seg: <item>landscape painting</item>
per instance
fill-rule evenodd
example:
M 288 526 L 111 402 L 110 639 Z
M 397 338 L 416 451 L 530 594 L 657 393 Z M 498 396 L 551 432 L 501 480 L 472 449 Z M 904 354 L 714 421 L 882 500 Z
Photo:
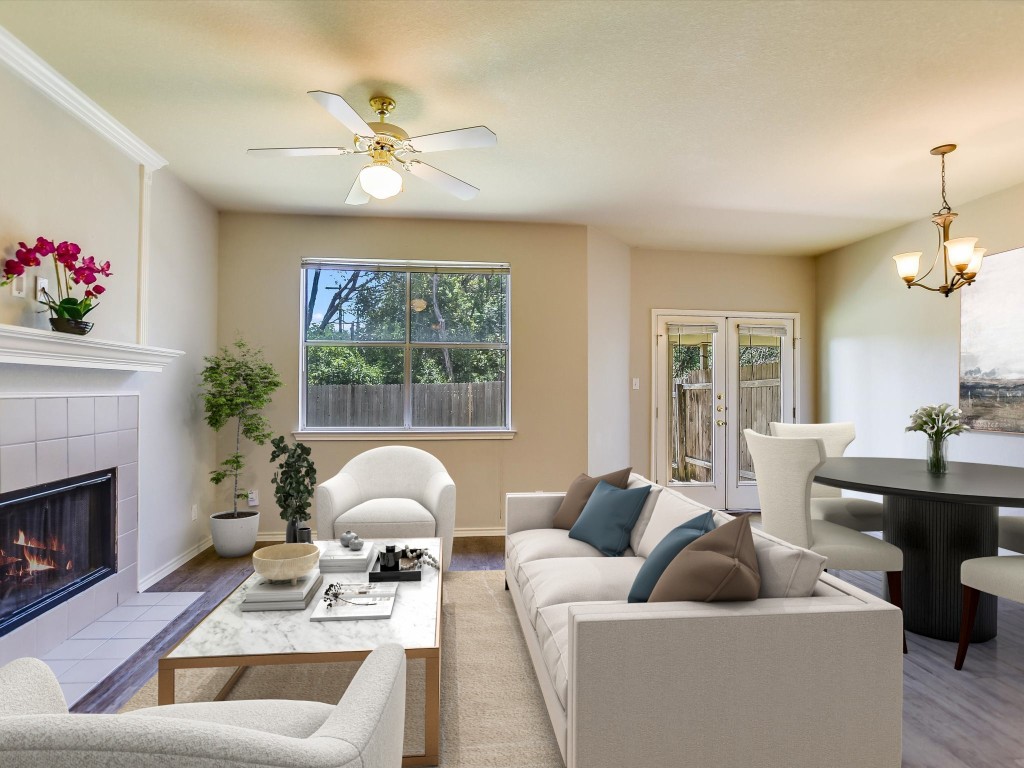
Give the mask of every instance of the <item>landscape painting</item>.
M 1021 301 L 1021 290 L 1024 285 L 1024 248 L 985 257 L 983 269 L 975 283 L 961 290 L 960 404 L 964 423 L 972 430 L 1024 433 L 1024 305 Z

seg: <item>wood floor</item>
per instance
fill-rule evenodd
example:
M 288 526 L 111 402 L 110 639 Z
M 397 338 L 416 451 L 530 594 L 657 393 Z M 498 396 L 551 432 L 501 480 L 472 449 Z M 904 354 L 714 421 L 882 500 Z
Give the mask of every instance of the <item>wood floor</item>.
M 955 644 L 907 634 L 909 652 L 904 658 L 905 701 L 904 706 L 904 768 L 1024 768 L 1024 605 L 999 601 L 999 636 L 995 640 L 971 647 L 963 671 L 954 671 Z M 101 685 L 73 708 L 75 712 L 116 712 L 157 670 L 157 660 L 251 573 L 251 558 L 221 559 L 211 550 L 206 551 L 152 587 L 152 591 L 203 591 L 207 593 Z M 454 539 L 452 570 L 503 569 L 503 539 L 499 537 Z M 835 574 L 874 594 L 882 594 L 881 575 L 840 571 Z

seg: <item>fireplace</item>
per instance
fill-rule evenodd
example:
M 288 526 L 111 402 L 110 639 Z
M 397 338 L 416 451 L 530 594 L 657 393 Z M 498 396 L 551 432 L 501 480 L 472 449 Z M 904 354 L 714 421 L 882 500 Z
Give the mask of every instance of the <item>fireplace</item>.
M 0 495 L 0 636 L 115 573 L 116 569 L 116 470 L 112 469 L 78 476 Z

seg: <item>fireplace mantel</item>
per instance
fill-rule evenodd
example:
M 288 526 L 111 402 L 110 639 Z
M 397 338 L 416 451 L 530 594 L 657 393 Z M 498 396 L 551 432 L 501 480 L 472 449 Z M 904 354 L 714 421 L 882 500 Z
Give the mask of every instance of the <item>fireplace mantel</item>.
M 183 355 L 184 351 L 137 345 L 132 343 L 102 340 L 39 329 L 0 324 L 0 363 L 133 371 L 159 372 L 175 358 Z

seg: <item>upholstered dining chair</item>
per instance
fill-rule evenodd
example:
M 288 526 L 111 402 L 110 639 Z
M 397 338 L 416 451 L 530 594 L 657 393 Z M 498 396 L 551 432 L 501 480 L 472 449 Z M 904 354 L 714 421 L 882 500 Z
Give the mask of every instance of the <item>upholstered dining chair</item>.
M 812 519 L 822 520 L 858 531 L 882 531 L 882 503 L 872 500 L 850 497 L 843 497 L 840 489 L 813 483 L 811 487 L 810 514 Z M 856 435 L 854 423 L 850 422 L 803 424 L 772 422 L 769 427 L 770 434 L 777 437 L 792 437 L 819 438 L 823 441 L 827 458 L 841 457 Z
M 222 768 L 250 768 L 257 765 L 269 768 L 397 768 L 402 764 L 406 682 L 406 651 L 396 643 L 379 647 L 366 658 L 337 705 L 293 700 L 247 700 L 167 705 L 137 710 L 126 714 L 69 714 L 58 680 L 44 662 L 34 658 L 18 659 L 0 668 L 0 764 L 6 768 L 166 768 L 170 766 L 206 766 Z
M 317 486 L 314 497 L 319 540 L 336 538 L 349 529 L 364 538 L 393 539 L 424 537 L 438 537 L 443 541 L 442 566 L 446 570 L 450 564 L 454 532 L 456 501 L 456 487 L 441 461 L 428 452 L 409 446 L 383 446 L 366 451 L 354 457 L 333 477 Z
M 957 671 L 962 669 L 970 642 L 970 637 L 974 627 L 981 593 L 990 594 L 1024 604 L 1024 556 L 991 556 L 965 560 L 961 565 L 961 580 L 963 587 L 963 603 L 959 643 L 954 667 Z
M 828 521 L 812 519 L 810 513 L 811 487 L 815 473 L 828 456 L 822 438 L 794 438 L 765 436 L 746 428 L 744 435 L 754 466 L 761 509 L 761 523 L 763 530 L 769 534 L 827 557 L 826 568 L 835 570 L 882 571 L 886 573 L 890 602 L 902 609 L 902 583 L 903 553 L 898 547 L 874 537 Z
M 1004 549 L 1024 554 L 1024 516 L 1016 515 L 1000 515 L 998 521 L 999 528 L 998 539 L 998 546 Z

